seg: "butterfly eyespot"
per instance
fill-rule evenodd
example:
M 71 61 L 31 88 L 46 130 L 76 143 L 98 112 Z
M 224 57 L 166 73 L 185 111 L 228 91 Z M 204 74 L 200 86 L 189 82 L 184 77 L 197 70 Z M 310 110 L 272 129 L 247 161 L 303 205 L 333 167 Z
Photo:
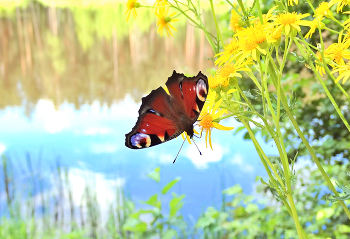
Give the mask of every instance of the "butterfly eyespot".
M 143 148 L 148 147 L 151 145 L 151 139 L 149 135 L 142 133 L 137 133 L 132 136 L 131 135 L 130 141 L 132 146 L 139 148 Z
M 206 98 L 207 94 L 207 86 L 203 79 L 199 79 L 197 82 L 196 92 L 197 96 L 199 99 L 200 100 L 204 102 Z

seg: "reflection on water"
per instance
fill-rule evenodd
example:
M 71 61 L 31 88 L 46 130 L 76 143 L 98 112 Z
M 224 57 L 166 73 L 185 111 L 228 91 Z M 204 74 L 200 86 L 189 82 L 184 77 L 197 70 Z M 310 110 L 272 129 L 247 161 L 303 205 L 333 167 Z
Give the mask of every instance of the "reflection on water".
M 36 2 L 31 2 L 24 8 L 16 8 L 9 14 L 0 19 L 0 78 L 0 108 L 25 105 L 27 114 L 30 114 L 38 100 L 44 98 L 52 100 L 57 108 L 65 101 L 74 104 L 77 110 L 84 103 L 90 104 L 95 100 L 110 106 L 114 100 L 123 99 L 128 93 L 139 102 L 142 95 L 164 83 L 175 68 L 179 72 L 194 74 L 213 65 L 211 61 L 204 58 L 212 55 L 211 50 L 201 33 L 185 22 L 180 22 L 176 25 L 180 32 L 173 38 L 162 38 L 157 35 L 156 30 L 155 19 L 145 11 L 140 12 L 137 24 L 126 23 L 124 4 L 116 3 L 86 7 L 75 7 L 65 8 L 44 6 Z
M 192 145 L 185 145 L 176 163 L 172 162 L 183 141 L 176 139 L 147 150 L 129 150 L 124 145 L 124 137 L 136 123 L 141 97 L 157 87 L 164 84 L 175 68 L 177 72 L 196 74 L 213 66 L 213 62 L 204 58 L 212 57 L 212 52 L 201 33 L 185 22 L 176 22 L 177 32 L 173 38 L 161 38 L 157 35 L 154 17 L 147 11 L 138 12 L 137 24 L 126 23 L 124 4 L 112 3 L 107 5 L 69 6 L 47 6 L 37 2 L 23 1 L 25 6 L 1 10 L 0 32 L 0 153 L 5 152 L 12 160 L 14 168 L 19 167 L 16 175 L 25 181 L 29 179 L 28 173 L 22 174 L 26 159 L 24 155 L 30 155 L 33 161 L 41 160 L 43 175 L 50 179 L 50 171 L 57 160 L 62 165 L 71 168 L 69 177 L 74 179 L 72 191 L 80 192 L 84 185 L 81 181 L 82 171 L 100 178 L 103 185 L 103 195 L 110 195 L 110 182 L 119 182 L 135 201 L 145 200 L 157 191 L 157 187 L 145 175 L 150 172 L 157 166 L 162 165 L 162 175 L 163 185 L 179 175 L 182 179 L 174 189 L 178 192 L 186 194 L 186 202 L 183 209 L 184 216 L 190 214 L 196 217 L 209 205 L 220 206 L 222 189 L 235 183 L 241 183 L 246 192 L 252 192 L 255 176 L 261 174 L 261 164 L 252 144 L 241 140 L 243 131 L 234 138 L 231 132 L 213 132 L 214 151 L 205 148 L 204 139 L 199 139 L 198 144 L 204 156 L 199 156 L 197 149 Z M 0 197 L 0 209 L 5 207 L 5 197 Z M 238 122 L 226 121 L 224 125 L 238 126 Z M 275 149 L 265 145 L 267 151 L 274 155 Z M 0 186 L 0 194 L 5 189 Z

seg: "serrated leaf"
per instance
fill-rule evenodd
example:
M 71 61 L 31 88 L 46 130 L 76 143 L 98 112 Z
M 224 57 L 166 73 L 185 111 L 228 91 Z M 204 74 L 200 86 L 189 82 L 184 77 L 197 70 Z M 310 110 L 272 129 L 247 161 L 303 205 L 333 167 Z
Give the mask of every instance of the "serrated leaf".
M 179 178 L 176 178 L 168 183 L 169 184 L 165 185 L 161 191 L 162 194 L 166 194 L 175 184 L 181 180 L 181 178 L 177 177 Z
M 160 179 L 160 167 L 158 167 L 154 169 L 151 173 L 147 174 L 148 177 L 152 179 L 158 183 L 159 183 Z

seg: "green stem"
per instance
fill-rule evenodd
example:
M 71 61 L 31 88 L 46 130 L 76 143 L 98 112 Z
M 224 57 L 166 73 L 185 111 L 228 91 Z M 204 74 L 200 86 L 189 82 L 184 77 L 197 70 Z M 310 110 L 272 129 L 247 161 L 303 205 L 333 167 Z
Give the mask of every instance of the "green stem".
M 250 25 L 249 19 L 249 15 L 247 13 L 243 4 L 242 0 L 237 0 L 240 7 L 243 13 L 244 17 L 244 19 L 243 19 L 245 22 L 247 27 L 251 26 Z
M 289 202 L 292 205 L 289 205 L 281 191 L 280 191 L 278 186 L 277 183 L 273 177 L 271 172 L 270 169 L 266 163 L 270 160 L 266 160 L 266 156 L 264 152 L 258 142 L 248 123 L 243 120 L 241 120 L 248 132 L 252 140 L 254 145 L 263 164 L 273 185 L 275 188 L 287 210 L 294 220 L 297 226 L 297 230 L 299 238 L 303 238 L 308 239 L 307 235 L 304 230 L 301 226 L 297 217 L 297 213 L 292 196 L 293 195 L 287 194 L 287 198 Z M 274 167 L 270 168 L 274 170 Z M 280 185 L 283 186 L 283 184 Z
M 266 80 L 262 79 L 264 88 L 265 88 L 266 92 L 266 100 L 267 100 L 270 111 L 275 123 L 276 127 L 276 129 L 277 137 L 272 135 L 278 150 L 283 167 L 283 171 L 284 173 L 287 191 L 287 193 L 286 193 L 292 212 L 292 216 L 294 220 L 297 230 L 299 237 L 299 238 L 303 238 L 302 234 L 303 230 L 300 224 L 297 213 L 294 203 L 294 200 L 292 196 L 291 179 L 289 168 L 288 158 L 286 152 L 283 141 L 282 135 L 280 131 L 279 124 L 279 120 L 280 108 L 278 105 L 277 112 L 277 116 L 275 115 L 274 110 L 272 106 L 268 91 L 267 84 Z M 277 90 L 278 104 L 280 104 L 279 100 L 280 98 L 280 92 L 281 91 Z M 266 67 L 268 67 L 268 61 L 265 63 L 267 63 Z M 279 82 L 277 86 L 280 86 Z
M 257 140 L 249 125 L 245 120 L 241 119 L 240 119 L 243 124 L 248 131 L 248 132 L 259 155 L 267 173 L 268 173 L 269 177 L 275 188 L 277 192 L 279 192 L 281 198 L 283 198 L 283 196 L 280 192 L 279 188 L 284 186 L 282 179 L 279 176 L 275 168 L 271 163 L 267 156 L 265 154 Z M 272 169 L 279 182 L 279 187 L 276 181 L 271 172 L 270 168 Z
M 212 15 L 213 13 L 213 18 L 215 23 L 217 34 L 219 38 L 219 40 L 223 46 L 224 42 L 219 28 L 217 21 L 215 12 L 213 2 L 213 0 L 210 0 L 211 9 Z M 219 43 L 219 47 L 220 49 L 220 45 Z
M 179 6 L 176 6 L 169 2 L 167 3 L 170 3 L 170 6 L 182 13 L 184 16 L 199 28 L 202 29 L 208 41 L 211 46 L 216 55 L 217 53 L 217 51 L 215 45 L 212 40 L 210 35 L 205 28 L 202 23 L 200 24 L 193 19 L 187 14 L 186 15 L 186 11 L 182 10 Z M 198 17 L 196 12 L 194 12 L 197 18 L 200 20 L 200 16 L 199 15 Z M 176 2 L 177 4 L 177 1 Z
M 302 132 L 299 127 L 295 119 L 293 114 L 289 108 L 287 100 L 284 92 L 282 87 L 280 87 L 281 93 L 281 99 L 282 105 L 283 105 L 290 120 L 302 141 L 308 150 L 313 160 L 316 164 L 322 175 L 325 179 L 330 189 L 335 195 L 335 196 L 339 197 L 339 195 L 327 174 L 324 170 L 315 153 L 313 149 L 310 145 Z M 350 218 L 350 212 L 349 210 L 344 203 L 344 202 L 339 200 L 339 202 L 343 208 L 348 217 Z M 273 71 L 272 70 L 271 74 L 275 87 L 277 87 L 277 83 L 276 81 L 277 77 Z
M 237 89 L 242 96 L 249 105 L 249 106 L 263 121 L 265 125 L 266 130 L 269 132 L 272 137 L 275 137 L 275 134 L 271 127 L 269 125 L 266 119 L 262 115 L 258 113 L 250 103 L 250 102 L 246 97 L 238 85 L 237 84 Z M 283 185 L 284 187 L 283 181 L 280 177 L 275 168 L 270 161 L 266 155 L 265 155 L 260 146 L 259 147 L 262 152 L 262 156 L 263 155 L 265 160 L 274 173 L 278 180 L 282 187 Z
M 262 24 L 263 24 L 262 11 L 261 12 L 260 1 L 258 0 L 254 1 L 256 2 L 259 16 L 260 22 Z

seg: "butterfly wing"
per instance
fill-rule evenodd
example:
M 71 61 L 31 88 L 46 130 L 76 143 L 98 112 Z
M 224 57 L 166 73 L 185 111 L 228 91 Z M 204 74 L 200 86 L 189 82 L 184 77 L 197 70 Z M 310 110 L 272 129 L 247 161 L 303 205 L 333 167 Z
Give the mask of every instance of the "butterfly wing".
M 142 102 L 141 106 L 139 110 L 139 116 L 138 120 L 130 133 L 126 134 L 125 145 L 130 148 L 134 149 L 138 149 L 151 147 L 167 141 L 176 137 L 183 132 L 174 121 L 171 115 L 172 110 L 169 96 L 163 88 L 159 87 L 158 89 L 154 90 L 146 97 L 142 98 Z
M 188 135 L 192 137 L 193 133 L 193 124 L 198 118 L 206 99 L 209 87 L 207 77 L 200 72 L 196 77 L 187 77 L 174 71 L 172 76 L 167 80 L 166 85 L 170 94 L 169 96 L 162 87 L 157 88 L 159 89 L 154 90 L 147 96 L 142 99 L 142 103 L 139 112 L 138 120 L 130 133 L 126 134 L 125 145 L 130 148 L 135 149 L 147 148 L 165 142 L 174 138 L 186 131 Z
M 168 89 L 173 103 L 173 108 L 176 108 L 180 113 L 182 110 L 186 118 L 184 121 L 189 121 L 191 125 L 197 120 L 205 102 L 209 89 L 208 80 L 206 76 L 199 72 L 197 76 L 193 77 L 187 77 L 174 71 L 172 76 L 170 77 L 166 83 Z

